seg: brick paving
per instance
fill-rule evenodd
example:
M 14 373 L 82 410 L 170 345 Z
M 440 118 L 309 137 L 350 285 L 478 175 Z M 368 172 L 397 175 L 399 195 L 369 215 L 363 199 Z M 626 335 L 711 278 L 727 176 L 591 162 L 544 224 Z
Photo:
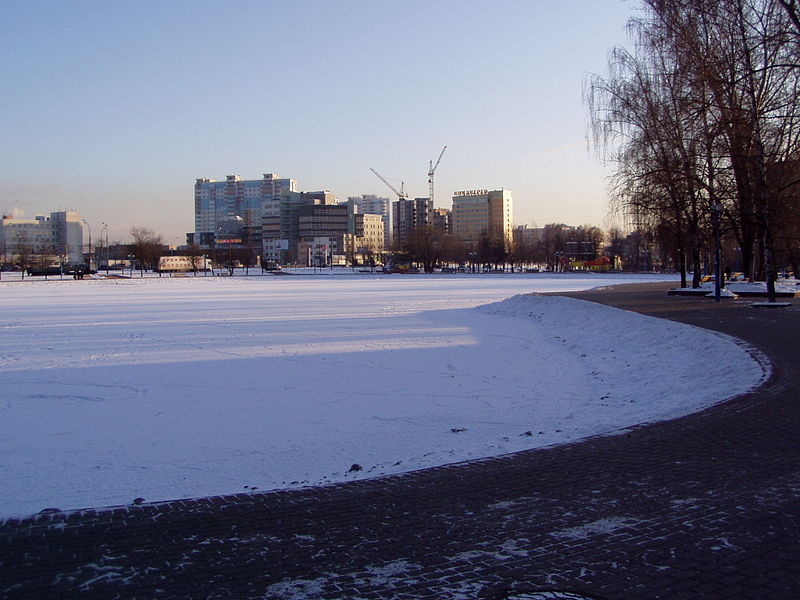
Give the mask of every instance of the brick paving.
M 773 363 L 773 376 L 759 389 L 692 416 L 567 445 L 382 478 L 318 488 L 237 495 L 105 509 L 50 513 L 0 523 L 0 599 L 37 598 L 500 599 L 516 593 L 559 590 L 597 599 L 795 599 L 800 591 L 800 349 L 800 300 L 783 309 L 754 309 L 748 301 L 726 301 L 718 305 L 704 298 L 667 297 L 665 285 L 622 286 L 571 295 L 721 331 L 744 340 L 764 352 Z

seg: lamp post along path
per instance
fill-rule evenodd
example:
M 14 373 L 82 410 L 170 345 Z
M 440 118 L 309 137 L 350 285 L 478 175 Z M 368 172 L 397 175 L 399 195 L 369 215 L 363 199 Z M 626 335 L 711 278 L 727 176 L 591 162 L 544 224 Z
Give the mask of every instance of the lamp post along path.
M 109 269 L 109 245 L 108 230 L 108 226 L 106 223 L 102 223 L 103 227 L 103 231 L 105 232 L 105 259 L 106 271 L 108 275 Z
M 721 252 L 720 225 L 723 208 L 720 203 L 715 203 L 712 207 L 712 215 L 714 231 L 715 257 L 715 283 L 714 294 L 715 302 L 721 302 Z
M 88 260 L 87 271 L 91 271 L 92 265 L 92 241 L 91 228 L 88 222 L 84 218 L 83 223 L 87 226 L 88 234 Z

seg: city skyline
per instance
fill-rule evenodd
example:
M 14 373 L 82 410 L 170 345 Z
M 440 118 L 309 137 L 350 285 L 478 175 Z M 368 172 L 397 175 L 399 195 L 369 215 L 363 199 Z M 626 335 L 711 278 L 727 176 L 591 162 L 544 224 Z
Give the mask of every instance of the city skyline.
M 514 224 L 558 222 L 605 225 L 607 198 L 603 166 L 587 152 L 582 86 L 586 72 L 604 73 L 608 49 L 626 42 L 625 23 L 634 13 L 634 3 L 613 0 L 590 2 L 577 0 L 556 5 L 511 1 L 493 5 L 477 2 L 374 4 L 364 2 L 238 3 L 223 12 L 212 2 L 141 3 L 64 5 L 50 2 L 11 2 L 2 26 L 5 71 L 14 83 L 0 101 L 4 169 L 0 179 L 0 210 L 30 217 L 63 209 L 77 209 L 97 231 L 107 222 L 111 240 L 126 240 L 131 226 L 148 227 L 163 235 L 166 243 L 181 244 L 193 227 L 193 183 L 198 178 L 224 179 L 230 173 L 253 180 L 270 171 L 297 180 L 299 190 L 331 190 L 341 201 L 368 193 L 397 199 L 369 169 L 374 168 L 398 188 L 402 180 L 411 198 L 428 196 L 428 164 L 448 145 L 436 174 L 436 206 L 448 208 L 457 189 L 512 189 L 515 200 Z

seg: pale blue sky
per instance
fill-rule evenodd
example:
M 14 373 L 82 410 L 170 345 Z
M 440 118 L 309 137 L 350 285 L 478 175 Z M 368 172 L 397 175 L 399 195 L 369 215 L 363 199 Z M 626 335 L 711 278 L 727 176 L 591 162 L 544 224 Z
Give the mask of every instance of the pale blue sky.
M 91 224 L 95 235 L 108 222 L 111 239 L 125 240 L 131 226 L 147 226 L 163 234 L 169 243 L 181 243 L 193 226 L 193 185 L 196 177 L 222 178 L 234 173 L 251 180 L 271 171 L 297 180 L 301 190 L 331 189 L 339 198 L 369 193 L 394 196 L 368 169 L 372 167 L 398 186 L 402 180 L 411 196 L 428 196 L 427 163 L 448 145 L 436 176 L 436 205 L 449 208 L 453 190 L 503 187 L 514 192 L 515 223 L 605 224 L 607 198 L 604 171 L 585 146 L 586 111 L 580 96 L 586 72 L 604 73 L 609 48 L 626 42 L 625 24 L 637 5 L 625 0 L 373 1 L 66 1 L 4 1 L 0 35 L 3 92 L 0 96 L 0 210 L 20 209 L 27 217 L 64 208 L 76 208 Z

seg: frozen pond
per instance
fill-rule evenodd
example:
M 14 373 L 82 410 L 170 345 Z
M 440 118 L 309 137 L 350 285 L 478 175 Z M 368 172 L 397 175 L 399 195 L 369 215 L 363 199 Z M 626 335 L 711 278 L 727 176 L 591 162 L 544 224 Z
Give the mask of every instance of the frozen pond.
M 658 277 L 537 275 L 491 276 L 353 276 L 202 277 L 1 283 L 0 288 L 0 390 L 0 516 L 32 513 L 46 507 L 73 508 L 126 504 L 139 497 L 152 501 L 324 483 L 399 472 L 548 445 L 691 412 L 757 385 L 763 370 L 744 349 L 730 339 L 690 327 L 565 298 L 517 296 L 534 292 L 575 290 Z M 701 356 L 726 355 L 725 365 L 706 365 Z

